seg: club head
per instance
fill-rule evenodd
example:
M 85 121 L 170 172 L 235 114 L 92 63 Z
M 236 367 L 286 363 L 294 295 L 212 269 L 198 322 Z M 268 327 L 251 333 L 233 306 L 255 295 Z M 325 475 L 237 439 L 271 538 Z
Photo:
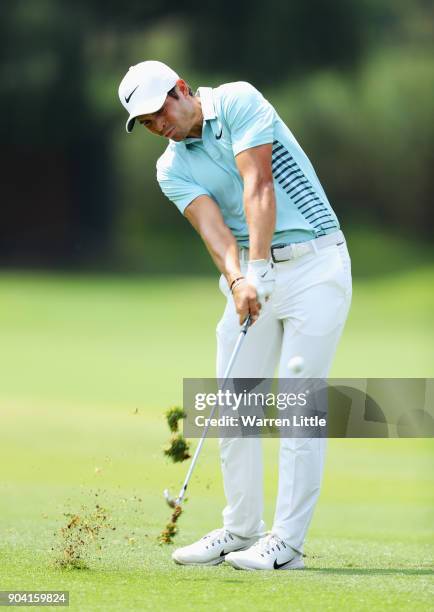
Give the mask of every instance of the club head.
M 163 493 L 165 499 L 167 503 L 171 508 L 175 508 L 176 504 L 176 500 L 171 496 L 168 489 L 165 489 Z

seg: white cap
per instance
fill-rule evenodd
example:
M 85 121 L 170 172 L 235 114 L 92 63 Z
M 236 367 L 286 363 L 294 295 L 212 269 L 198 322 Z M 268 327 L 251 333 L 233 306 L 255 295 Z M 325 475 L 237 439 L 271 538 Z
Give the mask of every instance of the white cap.
M 144 61 L 131 67 L 120 83 L 119 90 L 119 97 L 121 102 L 129 113 L 129 117 L 126 124 L 126 130 L 129 134 L 132 131 L 136 117 L 145 114 L 149 114 L 158 111 L 164 104 L 167 94 L 176 84 L 180 77 L 172 69 L 162 62 L 156 61 Z

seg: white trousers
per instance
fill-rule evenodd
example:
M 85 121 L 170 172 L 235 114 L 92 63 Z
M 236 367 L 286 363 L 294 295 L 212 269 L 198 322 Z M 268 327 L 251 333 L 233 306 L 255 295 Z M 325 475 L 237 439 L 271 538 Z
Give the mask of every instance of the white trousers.
M 279 378 L 293 378 L 297 376 L 288 370 L 288 361 L 295 356 L 302 356 L 305 365 L 298 376 L 305 378 L 327 378 L 336 348 L 346 320 L 351 300 L 351 264 L 345 242 L 340 245 L 328 246 L 290 261 L 276 264 L 276 285 L 270 301 L 265 305 L 257 322 L 249 329 L 232 371 L 231 378 L 273 378 L 277 367 Z M 319 494 L 325 454 L 325 439 L 281 438 L 280 443 L 278 495 L 272 531 L 294 549 L 301 552 L 306 535 Z M 261 440 L 257 438 L 225 438 L 220 440 L 220 452 L 224 486 L 227 504 L 223 512 L 223 526 L 234 534 L 245 537 L 263 534 L 265 527 L 263 520 L 263 474 Z M 217 377 L 222 378 L 237 339 L 240 328 L 232 297 L 225 279 L 221 277 L 220 288 L 227 298 L 226 308 L 217 328 Z M 248 265 L 244 261 L 242 271 Z

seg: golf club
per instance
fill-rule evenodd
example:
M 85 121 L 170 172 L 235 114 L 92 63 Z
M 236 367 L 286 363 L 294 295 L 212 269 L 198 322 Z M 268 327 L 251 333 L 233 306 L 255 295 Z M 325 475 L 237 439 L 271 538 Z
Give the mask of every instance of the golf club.
M 181 505 L 183 499 L 197 460 L 202 448 L 205 439 L 210 426 L 210 420 L 204 430 L 201 438 L 193 456 L 192 460 L 183 485 L 177 498 L 173 498 L 170 494 L 168 489 L 165 489 L 163 493 L 168 505 L 173 508 Z M 251 315 L 248 315 L 241 328 L 239 336 L 226 369 L 222 385 L 224 387 L 230 375 L 234 363 L 251 322 Z M 215 404 L 212 409 L 209 417 L 211 420 L 217 407 Z

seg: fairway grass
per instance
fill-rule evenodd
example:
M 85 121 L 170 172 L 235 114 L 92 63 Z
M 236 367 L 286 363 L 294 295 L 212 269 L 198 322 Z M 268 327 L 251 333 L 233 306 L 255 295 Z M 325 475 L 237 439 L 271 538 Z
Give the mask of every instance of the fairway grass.
M 163 458 L 162 447 L 170 436 L 163 416 L 166 408 L 182 401 L 182 376 L 213 376 L 214 365 L 215 326 L 224 303 L 215 279 L 156 278 L 134 279 L 16 275 L 0 275 L 0 383 L 0 590 L 69 590 L 71 611 L 113 610 L 431 610 L 433 598 L 433 440 L 330 440 L 323 489 L 306 544 L 306 571 L 243 573 L 225 565 L 203 568 L 175 566 L 169 557 L 173 546 L 159 546 L 155 540 L 171 515 L 161 496 L 165 486 L 177 491 L 188 465 L 173 465 Z M 433 376 L 434 269 L 428 269 L 356 283 L 351 314 L 333 368 L 333 376 Z M 216 440 L 208 440 L 192 481 L 176 544 L 183 546 L 221 524 L 223 499 Z M 105 532 L 101 551 L 89 548 L 89 569 L 64 571 L 55 568 L 57 533 L 66 523 L 65 513 L 93 507 L 98 502 L 106 508 L 116 529 Z M 265 520 L 271 526 L 276 488 L 277 441 L 265 440 Z

